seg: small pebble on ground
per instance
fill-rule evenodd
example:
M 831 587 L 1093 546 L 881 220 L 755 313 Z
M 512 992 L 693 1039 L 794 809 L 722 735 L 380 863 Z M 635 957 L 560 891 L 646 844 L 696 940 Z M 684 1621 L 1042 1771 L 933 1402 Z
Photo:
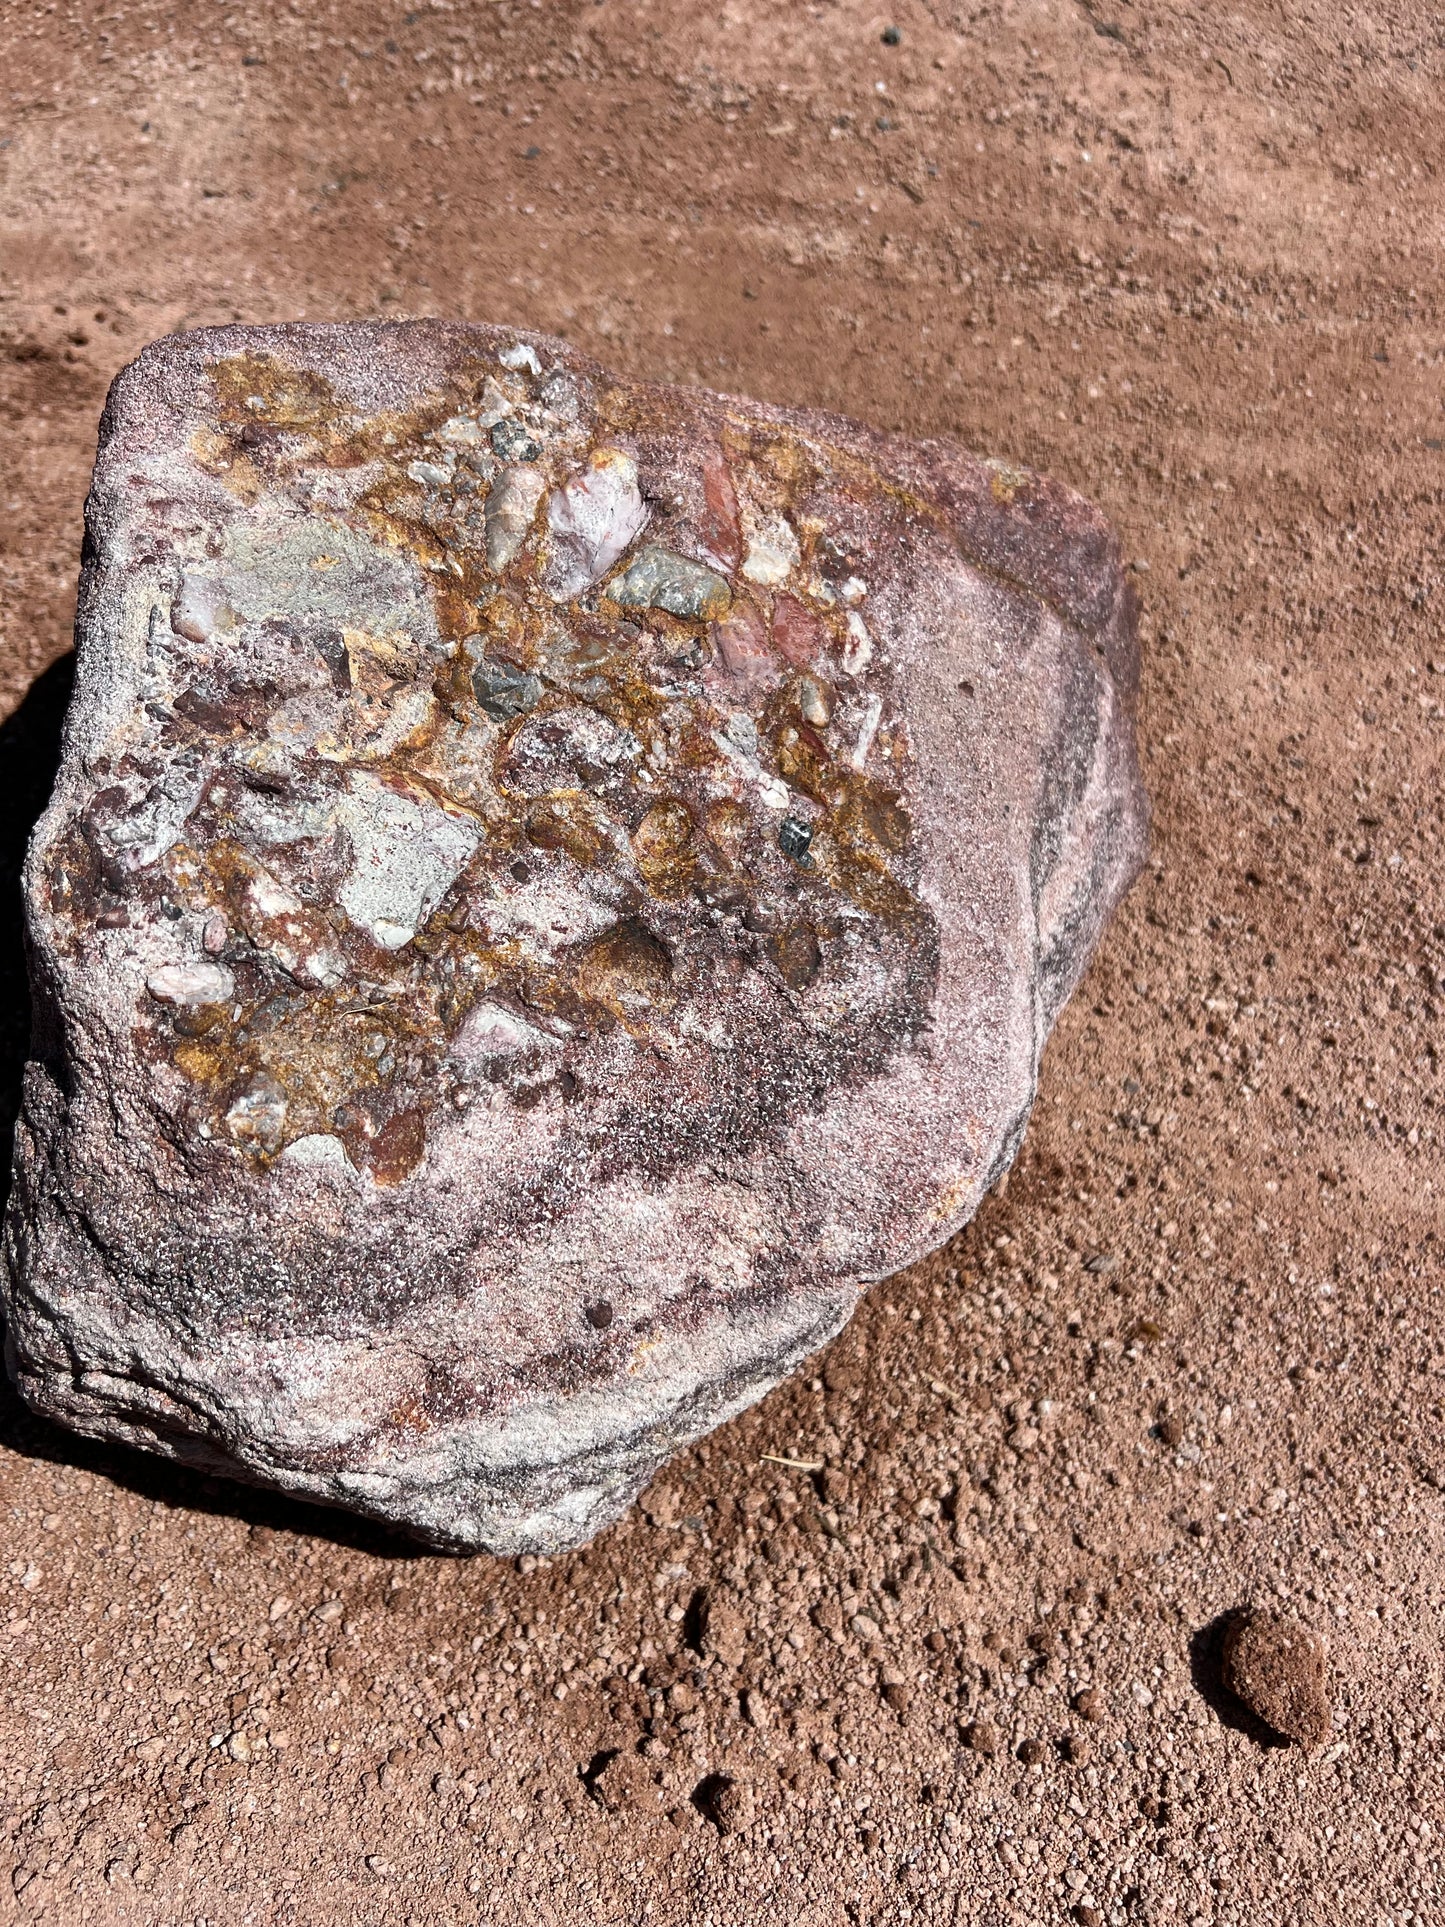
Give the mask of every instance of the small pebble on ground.
M 1321 1743 L 1331 1732 L 1331 1710 L 1326 1671 L 1326 1649 L 1322 1637 L 1292 1617 L 1262 1608 L 1252 1608 L 1236 1616 L 1226 1632 L 1222 1658 L 1223 1683 L 1247 1708 L 1284 1737 L 1306 1746 Z

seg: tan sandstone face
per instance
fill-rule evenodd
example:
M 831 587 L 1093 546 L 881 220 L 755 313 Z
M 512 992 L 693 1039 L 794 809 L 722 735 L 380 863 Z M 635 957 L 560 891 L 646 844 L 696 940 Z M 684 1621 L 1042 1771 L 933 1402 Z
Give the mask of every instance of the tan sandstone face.
M 906 557 L 913 528 L 937 516 L 855 458 L 740 409 L 693 442 L 640 391 L 605 386 L 514 346 L 468 356 L 424 406 L 364 414 L 277 353 L 237 353 L 210 362 L 193 460 L 235 500 L 221 529 L 171 524 L 170 598 L 149 613 L 150 700 L 88 764 L 95 786 L 49 865 L 50 908 L 63 921 L 175 928 L 174 960 L 151 971 L 135 1012 L 136 1043 L 182 1074 L 185 1127 L 257 1161 L 348 1162 L 388 1185 L 418 1167 L 441 1111 L 484 1105 L 557 1112 L 534 1191 L 631 1168 L 659 1174 L 705 1151 L 737 1151 L 845 1081 L 869 1078 L 922 1023 L 936 967 L 936 923 L 920 898 L 906 793 L 913 755 L 884 645 L 870 616 L 870 552 Z

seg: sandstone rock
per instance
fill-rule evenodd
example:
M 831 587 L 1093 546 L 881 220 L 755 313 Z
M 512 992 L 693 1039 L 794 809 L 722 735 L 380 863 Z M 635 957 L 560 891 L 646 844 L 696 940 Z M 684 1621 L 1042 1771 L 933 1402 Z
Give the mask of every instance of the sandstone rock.
M 487 328 L 423 324 L 206 330 L 157 342 L 117 379 L 102 424 L 80 599 L 77 683 L 59 778 L 26 872 L 36 1017 L 7 1230 L 9 1368 L 30 1403 L 79 1429 L 392 1521 L 437 1544 L 518 1552 L 576 1544 L 621 1512 L 670 1453 L 749 1404 L 843 1325 L 864 1287 L 947 1240 L 1012 1160 L 1049 1028 L 1142 855 L 1145 816 L 1133 749 L 1134 616 L 1115 541 L 1095 511 L 1063 487 L 953 448 L 698 392 L 621 384 L 559 342 Z

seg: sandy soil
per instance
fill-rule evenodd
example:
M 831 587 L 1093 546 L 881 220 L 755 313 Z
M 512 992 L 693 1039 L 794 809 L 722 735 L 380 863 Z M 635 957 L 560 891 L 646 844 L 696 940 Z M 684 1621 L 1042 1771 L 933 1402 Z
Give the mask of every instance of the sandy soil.
M 1146 607 L 1142 737 L 1156 814 L 1154 859 L 1049 1048 L 1040 1101 L 1017 1172 L 952 1250 L 875 1290 L 852 1329 L 805 1375 L 677 1464 L 645 1509 L 578 1556 L 517 1567 L 417 1556 L 346 1522 L 86 1446 L 0 1407 L 0 1920 L 174 1923 L 1052 1923 L 1425 1922 L 1440 1918 L 1445 1551 L 1439 1155 L 1445 443 L 1442 289 L 1445 36 L 1424 0 L 1189 8 L 1144 0 L 926 5 L 443 4 L 11 4 L 0 10 L 0 677 L 14 716 L 0 734 L 0 1047 L 9 1109 L 25 1030 L 14 869 L 54 751 L 87 470 L 107 378 L 147 337 L 211 320 L 440 313 L 551 328 L 624 369 L 836 408 L 1051 468 L 1103 502 L 1122 528 Z M 1271 1743 L 1217 1688 L 1218 1618 L 1250 1599 L 1283 1606 L 1329 1637 L 1335 1736 L 1310 1752 Z

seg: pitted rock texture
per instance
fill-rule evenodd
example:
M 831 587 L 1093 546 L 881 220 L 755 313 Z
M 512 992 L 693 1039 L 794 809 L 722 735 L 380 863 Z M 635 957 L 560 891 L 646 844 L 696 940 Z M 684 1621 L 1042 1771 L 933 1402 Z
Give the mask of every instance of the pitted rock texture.
M 1032 1100 L 1041 1045 L 1145 847 L 1133 734 L 1134 610 L 1114 539 L 1095 510 L 1063 487 L 956 449 L 698 391 L 623 384 L 558 341 L 483 327 L 419 324 L 210 329 L 157 342 L 117 379 L 103 419 L 80 598 L 77 681 L 59 780 L 27 867 L 35 1024 L 7 1230 L 9 1366 L 27 1399 L 72 1426 L 396 1522 L 432 1543 L 512 1552 L 578 1543 L 623 1509 L 667 1455 L 754 1400 L 844 1323 L 862 1288 L 948 1239 L 1012 1159 Z

